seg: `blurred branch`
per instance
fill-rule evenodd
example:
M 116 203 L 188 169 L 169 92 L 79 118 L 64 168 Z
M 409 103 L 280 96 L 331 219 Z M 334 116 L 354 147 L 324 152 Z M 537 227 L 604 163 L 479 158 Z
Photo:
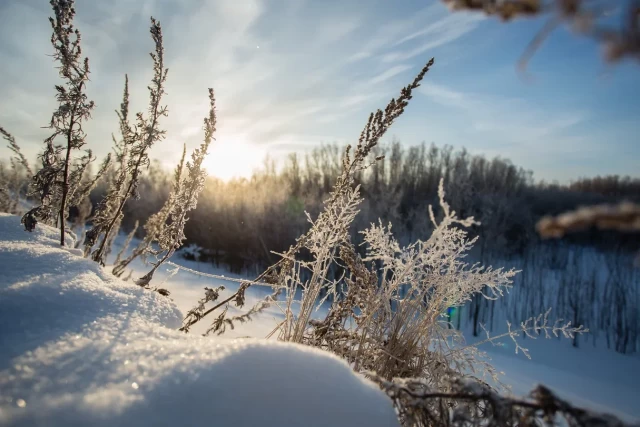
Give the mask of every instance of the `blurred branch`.
M 501 426 L 522 425 L 531 426 L 538 425 L 551 426 L 560 424 L 572 427 L 618 427 L 629 426 L 638 424 L 628 424 L 610 414 L 602 414 L 579 408 L 560 398 L 545 386 L 539 385 L 531 391 L 527 398 L 517 398 L 500 395 L 489 386 L 474 379 L 459 377 L 452 379 L 447 391 L 433 390 L 423 379 L 398 379 L 388 381 L 372 373 L 367 373 L 393 401 L 404 425 L 411 426 L 435 425 L 456 426 L 475 426 L 484 425 Z
M 566 212 L 555 217 L 546 216 L 539 220 L 536 226 L 539 234 L 544 238 L 558 238 L 568 233 L 583 230 L 591 227 L 595 227 L 601 230 L 612 230 L 624 232 L 640 231 L 640 204 L 624 202 L 617 205 L 610 205 L 606 204 L 583 207 L 573 211 Z
M 532 56 L 551 32 L 558 26 L 563 24 L 576 33 L 594 39 L 602 46 L 604 58 L 607 62 L 617 62 L 626 58 L 630 58 L 640 62 L 640 0 L 633 0 L 613 2 L 609 0 L 441 0 L 453 10 L 474 11 L 481 12 L 488 16 L 495 16 L 505 22 L 520 18 L 528 18 L 546 15 L 551 15 L 548 21 L 540 32 L 536 35 L 523 54 L 519 62 L 519 67 L 523 70 Z M 603 25 L 603 21 L 622 8 L 622 21 L 618 29 Z

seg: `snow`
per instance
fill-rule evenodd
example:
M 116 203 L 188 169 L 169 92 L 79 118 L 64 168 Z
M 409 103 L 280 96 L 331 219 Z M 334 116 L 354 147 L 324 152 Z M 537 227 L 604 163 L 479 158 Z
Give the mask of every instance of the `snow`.
M 502 382 L 511 386 L 514 395 L 524 396 L 538 384 L 545 384 L 560 396 L 577 405 L 597 411 L 611 413 L 629 422 L 640 422 L 640 371 L 640 357 L 636 355 L 624 355 L 601 347 L 593 348 L 587 344 L 592 341 L 590 336 L 580 348 L 572 347 L 571 340 L 519 339 L 520 343 L 531 351 L 532 360 L 514 352 L 513 344 L 508 338 L 499 346 L 486 345 L 481 347 L 490 356 L 492 365 L 506 374 L 500 378 Z M 220 297 L 225 298 L 236 290 L 238 284 L 231 281 L 198 276 L 182 270 L 172 274 L 173 265 L 158 269 L 154 285 L 168 288 L 180 311 L 185 312 L 203 295 L 203 288 L 223 285 L 227 288 Z M 228 330 L 224 336 L 241 337 L 266 337 L 283 318 L 282 313 L 273 306 L 264 314 L 257 316 L 254 321 L 238 325 L 235 330 Z M 215 267 L 208 263 L 186 260 L 177 253 L 172 260 L 176 264 L 209 274 L 223 275 L 230 278 L 252 278 L 256 276 L 240 276 Z M 270 288 L 254 287 L 246 291 L 247 303 L 243 310 L 230 307 L 229 311 L 247 311 L 256 301 L 271 293 Z M 133 263 L 134 279 L 146 273 L 150 269 L 139 263 Z M 202 333 L 216 316 L 196 324 L 192 330 L 196 333 Z M 496 322 L 506 327 L 507 314 L 496 310 Z M 465 334 L 468 344 L 484 339 L 483 335 L 474 338 L 468 329 Z M 315 314 L 319 317 L 326 315 L 326 310 L 321 309 Z M 116 241 L 116 246 L 121 245 L 124 240 L 124 235 Z M 494 333 L 506 332 L 497 327 Z
M 522 345 L 530 350 L 533 361 L 514 352 L 513 344 L 508 338 L 499 346 L 487 345 L 480 347 L 487 352 L 494 366 L 506 374 L 500 378 L 502 382 L 511 386 L 514 395 L 524 396 L 538 384 L 545 384 L 560 396 L 577 405 L 597 411 L 611 413 L 629 422 L 640 422 L 640 373 L 640 357 L 636 355 L 624 355 L 601 347 L 595 348 L 589 346 L 590 338 L 579 348 L 572 347 L 571 340 L 519 339 Z M 192 307 L 195 301 L 203 296 L 203 287 L 223 285 L 228 289 L 221 295 L 221 299 L 235 291 L 238 285 L 230 281 L 201 277 L 182 270 L 173 275 L 168 273 L 175 268 L 171 266 L 159 270 L 156 285 L 160 284 L 170 290 L 172 298 L 183 312 Z M 240 336 L 265 337 L 282 319 L 282 313 L 276 308 L 272 308 L 265 314 L 257 317 L 254 321 L 239 325 L 235 330 L 226 332 L 224 336 Z M 252 278 L 232 274 L 206 263 L 200 263 L 180 258 L 179 253 L 172 260 L 177 264 L 209 274 L 216 274 L 236 278 Z M 256 301 L 271 293 L 269 288 L 252 287 L 247 292 L 247 303 L 245 311 Z M 483 335 L 474 338 L 470 330 L 464 331 L 468 344 L 484 339 Z M 134 267 L 134 278 L 143 275 L 148 269 L 137 263 Z M 193 331 L 204 331 L 209 324 L 206 320 L 195 326 Z M 504 314 L 496 312 L 496 322 L 506 326 Z M 316 314 L 321 317 L 326 313 L 322 309 Z M 496 327 L 495 334 L 505 332 Z
M 0 425 L 95 426 L 187 425 L 342 426 L 390 426 L 398 424 L 391 402 L 373 383 L 354 373 L 345 362 L 325 352 L 301 346 L 256 339 L 225 339 L 183 334 L 177 331 L 182 315 L 170 299 L 115 278 L 91 261 L 80 257 L 78 250 L 59 247 L 57 230 L 39 225 L 33 233 L 24 232 L 17 217 L 0 213 L 0 404 Z
M 239 339 L 245 337 L 264 338 L 283 317 L 276 307 L 223 335 L 232 339 L 198 337 L 213 318 L 198 323 L 189 336 L 175 331 L 183 314 L 203 295 L 203 288 L 224 285 L 223 299 L 235 290 L 238 283 L 196 275 L 167 266 L 159 269 L 152 284 L 170 290 L 171 300 L 114 278 L 93 262 L 77 257 L 78 250 L 58 247 L 59 231 L 40 226 L 31 234 L 24 231 L 17 218 L 0 214 L 0 425 L 172 425 L 206 424 L 226 425 L 398 425 L 390 403 L 372 384 L 354 374 L 343 362 L 317 350 L 258 339 Z M 530 350 L 533 361 L 515 354 L 508 339 L 503 347 L 484 346 L 496 367 L 507 374 L 501 380 L 512 386 L 515 395 L 524 395 L 540 382 L 577 405 L 614 414 L 630 422 L 640 422 L 640 357 L 620 354 L 601 348 L 572 348 L 570 340 L 526 340 L 520 343 Z M 183 259 L 178 252 L 171 261 L 192 269 L 233 278 L 246 278 L 205 263 Z M 272 291 L 266 287 L 253 287 L 247 290 L 245 311 Z M 138 260 L 132 264 L 135 279 L 150 269 Z M 124 240 L 124 236 L 116 240 L 113 258 Z

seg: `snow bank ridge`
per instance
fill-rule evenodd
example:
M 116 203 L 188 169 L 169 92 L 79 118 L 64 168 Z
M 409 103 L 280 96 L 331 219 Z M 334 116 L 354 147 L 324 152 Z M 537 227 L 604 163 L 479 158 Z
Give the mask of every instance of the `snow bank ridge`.
M 169 299 L 117 279 L 92 262 L 81 257 L 77 250 L 59 247 L 57 230 L 40 224 L 32 234 L 23 231 L 18 217 L 0 213 L 0 425 L 94 426 L 195 425 L 240 426 L 257 425 L 290 426 L 390 426 L 398 424 L 391 402 L 373 383 L 354 373 L 345 362 L 325 352 L 296 345 L 255 340 L 229 340 L 187 336 L 176 331 L 182 315 Z

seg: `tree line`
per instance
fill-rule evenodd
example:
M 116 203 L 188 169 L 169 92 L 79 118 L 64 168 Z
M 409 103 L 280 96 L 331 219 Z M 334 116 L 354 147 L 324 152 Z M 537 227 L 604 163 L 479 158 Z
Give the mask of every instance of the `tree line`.
M 370 154 L 371 159 L 385 156 L 373 166 L 355 177 L 366 199 L 352 228 L 354 242 L 362 242 L 356 231 L 380 219 L 384 222 L 392 222 L 402 244 L 430 234 L 432 230 L 427 206 L 436 204 L 438 180 L 442 177 L 451 207 L 462 216 L 472 216 L 482 224 L 471 228 L 470 235 L 479 237 L 476 254 L 480 259 L 487 253 L 495 253 L 501 256 L 523 254 L 526 249 L 541 242 L 535 232 L 535 222 L 544 215 L 560 213 L 583 205 L 640 199 L 640 179 L 615 176 L 584 178 L 565 184 L 535 182 L 532 173 L 503 158 L 488 159 L 484 156 L 470 154 L 467 150 L 424 144 L 408 147 L 395 140 L 385 145 L 377 146 Z M 309 225 L 304 212 L 316 216 L 340 173 L 343 148 L 332 144 L 317 147 L 308 154 L 291 153 L 278 168 L 274 159 L 266 158 L 262 167 L 249 178 L 235 179 L 226 182 L 211 176 L 207 178 L 197 207 L 191 214 L 185 226 L 186 244 L 195 244 L 203 249 L 201 256 L 203 261 L 210 261 L 236 271 L 268 265 L 274 257 L 271 251 L 284 252 Z M 159 210 L 167 198 L 172 176 L 155 161 L 140 180 L 139 189 L 140 199 L 127 201 L 122 227 L 128 231 Z M 566 238 L 571 242 L 608 249 L 620 247 L 633 249 L 634 235 L 614 236 L 586 231 Z M 105 185 L 100 183 L 91 195 L 94 207 L 103 195 Z

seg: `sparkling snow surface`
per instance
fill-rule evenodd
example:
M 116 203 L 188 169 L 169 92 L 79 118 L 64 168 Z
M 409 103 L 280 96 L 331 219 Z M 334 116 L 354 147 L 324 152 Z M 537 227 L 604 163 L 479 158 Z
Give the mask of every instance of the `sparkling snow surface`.
M 253 339 L 204 338 L 176 332 L 182 316 L 172 300 L 115 278 L 91 261 L 81 257 L 78 250 L 60 247 L 58 230 L 39 225 L 33 233 L 24 232 L 16 216 L 0 214 L 0 425 L 94 426 L 195 425 L 238 426 L 258 425 L 265 426 L 391 426 L 398 425 L 391 402 L 374 384 L 353 373 L 346 363 L 327 353 L 306 347 Z

